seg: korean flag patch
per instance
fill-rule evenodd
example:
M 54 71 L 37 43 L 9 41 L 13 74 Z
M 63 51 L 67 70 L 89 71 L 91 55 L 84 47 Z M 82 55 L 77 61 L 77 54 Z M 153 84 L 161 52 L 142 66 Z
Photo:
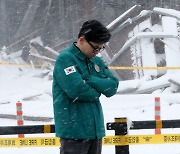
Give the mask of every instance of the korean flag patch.
M 71 66 L 64 69 L 66 75 L 68 75 L 72 73 L 76 72 L 76 70 L 74 66 Z

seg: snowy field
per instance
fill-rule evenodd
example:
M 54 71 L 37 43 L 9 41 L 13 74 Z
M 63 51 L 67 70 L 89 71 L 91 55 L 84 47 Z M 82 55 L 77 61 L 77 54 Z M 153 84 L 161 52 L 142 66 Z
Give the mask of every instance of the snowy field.
M 42 72 L 38 70 L 33 71 L 32 69 L 27 67 L 23 68 L 23 71 L 19 71 L 17 67 L 11 66 L 0 66 L 0 86 L 1 84 L 0 93 L 0 114 L 16 114 L 16 102 L 20 100 L 23 104 L 23 115 L 30 116 L 38 116 L 53 117 L 53 111 L 51 93 L 51 87 L 52 81 L 48 81 L 47 78 L 42 78 L 36 77 Z M 104 112 L 105 119 L 105 123 L 114 121 L 114 117 L 127 117 L 130 121 L 143 120 L 154 120 L 154 98 L 158 96 L 161 98 L 161 118 L 166 120 L 173 119 L 178 119 L 180 116 L 180 94 L 173 94 L 169 93 L 161 94 L 156 93 L 152 94 L 130 95 L 116 95 L 111 98 L 107 98 L 101 95 L 101 100 Z M 166 154 L 180 154 L 180 144 L 170 144 L 166 145 L 158 144 L 156 145 L 136 145 L 130 146 L 130 154 L 157 154 L 161 153 Z M 47 148 L 41 147 L 43 148 L 0 148 L 0 154 L 7 154 L 11 153 L 16 154 L 59 154 L 59 147 L 53 147 Z M 132 130 L 128 133 L 132 135 L 139 134 L 154 134 L 154 130 Z M 16 120 L 0 119 L 0 126 L 16 125 Z M 102 154 L 115 154 L 114 146 L 103 146 L 103 150 Z M 171 134 L 169 133 L 180 134 L 180 129 L 165 129 L 167 130 L 162 130 L 162 134 Z M 47 122 L 38 122 L 24 121 L 24 125 L 47 124 Z M 106 131 L 106 135 L 114 135 L 114 131 Z M 35 96 L 33 95 L 38 95 L 38 96 L 29 100 L 24 99 L 30 96 Z M 25 135 L 26 137 L 31 136 L 31 137 L 40 136 L 44 137 L 44 135 L 35 135 Z M 118 87 L 121 88 L 121 82 Z M 48 124 L 53 124 L 53 121 Z M 49 135 L 54 136 L 54 133 Z

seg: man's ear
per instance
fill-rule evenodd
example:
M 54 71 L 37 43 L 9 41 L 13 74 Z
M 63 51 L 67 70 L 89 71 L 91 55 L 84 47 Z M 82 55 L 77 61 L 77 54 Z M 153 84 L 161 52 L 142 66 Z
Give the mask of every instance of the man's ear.
M 81 36 L 80 38 L 79 36 L 79 40 L 80 44 L 84 44 L 84 43 L 86 40 L 84 36 Z

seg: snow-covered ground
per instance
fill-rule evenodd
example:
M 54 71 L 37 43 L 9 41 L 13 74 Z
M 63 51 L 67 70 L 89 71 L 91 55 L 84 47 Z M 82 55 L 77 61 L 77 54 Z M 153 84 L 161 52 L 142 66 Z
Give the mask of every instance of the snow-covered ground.
M 47 78 L 42 78 L 36 77 L 41 71 L 36 69 L 34 73 L 30 67 L 24 67 L 23 70 L 25 71 L 19 71 L 17 67 L 11 66 L 0 66 L 0 86 L 1 84 L 0 93 L 0 114 L 16 114 L 16 102 L 20 100 L 23 104 L 23 115 L 30 116 L 40 116 L 53 117 L 53 111 L 51 93 L 51 87 L 52 81 L 48 81 Z M 101 100 L 104 112 L 105 119 L 105 123 L 109 122 L 113 122 L 115 117 L 127 117 L 130 121 L 143 120 L 154 120 L 154 98 L 158 95 L 161 99 L 161 119 L 178 119 L 180 116 L 180 94 L 174 94 L 170 93 L 162 94 L 155 94 L 127 95 L 116 95 L 110 98 L 107 98 L 101 95 Z M 166 145 L 159 144 L 155 145 L 134 145 L 130 146 L 130 154 L 139 154 L 143 153 L 150 154 L 156 154 L 160 153 L 167 154 L 180 154 L 179 144 L 172 144 Z M 0 148 L 0 154 L 6 154 L 10 153 L 19 154 L 59 154 L 59 147 L 44 147 L 40 148 L 34 147 L 36 148 Z M 154 130 L 130 130 L 128 134 L 154 134 Z M 16 125 L 16 120 L 0 119 L 0 126 Z M 103 150 L 102 154 L 115 154 L 114 146 L 103 146 Z M 180 129 L 167 129 L 162 131 L 162 133 L 174 133 L 178 134 L 180 131 Z M 24 125 L 28 125 L 45 124 L 45 122 L 38 122 L 24 121 Z M 39 95 L 32 99 L 28 100 L 24 99 L 30 96 L 34 95 Z M 106 131 L 106 135 L 114 135 L 114 131 Z M 38 136 L 34 134 L 32 135 L 25 135 L 26 137 L 31 136 Z M 42 135 L 37 135 L 44 137 L 43 133 Z M 51 124 L 55 123 L 52 120 Z M 52 133 L 51 136 L 55 136 Z M 119 86 L 121 87 L 121 82 Z

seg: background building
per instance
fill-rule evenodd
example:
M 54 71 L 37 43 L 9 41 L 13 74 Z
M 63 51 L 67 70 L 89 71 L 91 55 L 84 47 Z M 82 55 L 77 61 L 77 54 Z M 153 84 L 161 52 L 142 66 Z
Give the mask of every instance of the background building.
M 79 29 L 83 22 L 89 19 L 93 18 L 99 20 L 104 24 L 107 25 L 120 15 L 130 8 L 135 5 L 142 5 L 142 9 L 151 9 L 155 7 L 171 8 L 173 9 L 180 10 L 180 0 L 90 0 L 92 1 L 86 0 L 21 0 L 17 1 L 11 0 L 0 0 L 0 50 L 4 46 L 6 46 L 8 51 L 11 52 L 19 50 L 28 45 L 30 40 L 35 37 L 40 36 L 45 46 L 48 46 L 58 51 L 67 46 L 71 41 L 76 39 Z

